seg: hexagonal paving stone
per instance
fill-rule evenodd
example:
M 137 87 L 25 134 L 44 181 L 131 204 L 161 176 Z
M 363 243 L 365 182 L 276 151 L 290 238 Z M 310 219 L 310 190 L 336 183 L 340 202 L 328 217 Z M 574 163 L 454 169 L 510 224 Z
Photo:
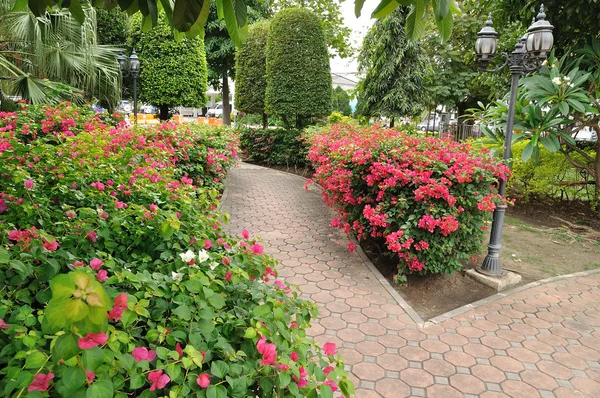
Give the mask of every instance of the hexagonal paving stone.
M 490 359 L 491 364 L 497 368 L 505 372 L 511 372 L 516 373 L 522 371 L 524 367 L 521 362 L 518 361 L 513 358 L 508 357 L 504 356 L 495 356 Z
M 385 352 L 385 347 L 380 344 L 376 342 L 370 341 L 364 341 L 356 344 L 356 350 L 364 355 L 373 356 L 379 356 Z
M 357 343 L 361 341 L 365 340 L 365 334 L 360 331 L 356 329 L 344 329 L 339 331 L 338 331 L 337 335 L 341 340 L 352 343 Z
M 539 371 L 535 370 L 526 370 L 520 373 L 521 380 L 529 384 L 538 389 L 547 390 L 552 390 L 559 387 L 559 386 L 553 378 Z
M 501 386 L 504 393 L 514 398 L 534 397 L 538 397 L 539 395 L 536 389 L 525 382 L 513 380 L 507 380 L 502 382 Z
M 399 349 L 399 355 L 410 361 L 423 361 L 430 358 L 430 356 L 428 352 L 419 347 L 410 346 L 406 346 Z
M 428 397 L 433 397 L 454 398 L 462 398 L 463 394 L 454 388 L 450 386 L 446 385 L 441 385 L 437 384 L 427 388 L 426 392 Z
M 385 374 L 384 370 L 376 364 L 362 362 L 352 366 L 352 371 L 359 379 L 364 380 L 376 381 L 383 378 Z
M 450 350 L 450 347 L 445 343 L 441 341 L 435 340 L 424 340 L 419 343 L 422 348 L 430 352 L 435 353 L 441 353 L 439 354 L 446 352 Z
M 490 365 L 479 364 L 472 367 L 471 371 L 474 376 L 480 379 L 485 382 L 499 383 L 506 379 L 505 373 L 497 368 Z
M 435 376 L 447 377 L 457 372 L 453 365 L 446 361 L 438 359 L 430 359 L 423 362 L 423 368 L 428 372 Z
M 360 325 L 359 324 L 359 329 L 364 333 L 367 335 L 374 336 L 380 336 L 385 334 L 386 333 L 386 329 L 382 326 L 380 324 L 371 322 L 367 322 Z
M 381 354 L 383 355 L 378 355 L 376 361 L 380 366 L 386 370 L 391 371 L 400 371 L 408 368 L 408 361 L 404 358 L 396 354 Z
M 444 333 L 440 335 L 440 340 L 449 345 L 458 346 L 464 346 L 464 345 L 468 344 L 468 340 L 466 337 L 459 334 Z
M 410 387 L 406 384 L 399 380 L 391 379 L 387 378 L 377 382 L 375 387 L 376 391 L 380 393 L 383 397 L 398 398 L 409 397 L 411 393 Z
M 342 319 L 350 323 L 356 324 L 360 324 L 364 323 L 368 320 L 366 316 L 359 312 L 346 312 L 342 314 Z
M 434 379 L 432 375 L 421 369 L 416 369 L 411 368 L 400 371 L 400 376 L 401 380 L 413 387 L 417 387 L 424 388 L 429 386 L 434 383 Z
M 461 374 L 456 374 L 450 377 L 450 385 L 463 393 L 468 394 L 479 394 L 485 390 L 485 386 L 483 382 L 477 378 L 471 375 Z
M 473 366 L 476 362 L 474 358 L 470 355 L 463 352 L 451 351 L 444 354 L 444 359 L 456 366 L 467 367 Z
M 407 343 L 406 340 L 399 336 L 391 335 L 383 335 L 378 338 L 379 343 L 381 343 L 384 347 L 391 348 L 400 348 L 406 346 Z

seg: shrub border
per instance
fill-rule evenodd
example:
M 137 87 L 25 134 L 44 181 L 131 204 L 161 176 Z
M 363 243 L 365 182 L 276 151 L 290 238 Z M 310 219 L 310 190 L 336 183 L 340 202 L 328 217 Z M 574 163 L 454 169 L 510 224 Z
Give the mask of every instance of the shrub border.
M 569 274 L 561 275 L 543 279 L 526 284 L 504 292 L 500 292 L 488 297 L 457 308 L 437 316 L 425 321 L 393 287 L 369 259 L 354 236 L 346 234 L 349 239 L 358 246 L 356 251 L 359 255 L 367 267 L 374 275 L 379 282 L 394 299 L 401 308 L 403 308 L 410 317 L 416 324 L 418 329 L 422 329 L 439 324 L 456 316 L 488 304 L 505 297 L 510 296 L 531 288 L 565 279 L 587 276 L 600 273 L 600 269 L 585 271 Z M 291 173 L 285 171 L 257 165 L 240 161 L 240 162 L 232 167 L 232 170 L 243 163 L 252 167 L 260 168 L 264 168 L 278 172 L 288 174 L 304 180 L 309 180 L 307 178 Z M 228 190 L 226 186 L 222 196 L 221 205 L 225 202 Z M 323 189 L 321 185 L 316 182 L 311 180 L 311 184 L 316 185 Z

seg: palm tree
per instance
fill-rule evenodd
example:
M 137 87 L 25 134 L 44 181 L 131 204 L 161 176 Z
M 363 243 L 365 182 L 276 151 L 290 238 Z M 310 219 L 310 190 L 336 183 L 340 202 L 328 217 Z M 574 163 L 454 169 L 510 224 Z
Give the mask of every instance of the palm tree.
M 0 77 L 3 82 L 1 89 L 8 95 L 16 95 L 35 103 L 46 103 L 66 99 L 78 102 L 95 99 L 114 106 L 120 98 L 120 70 L 115 58 L 119 51 L 117 47 L 97 44 L 96 23 L 96 11 L 90 7 L 85 8 L 86 19 L 81 24 L 65 9 L 54 9 L 41 17 L 36 17 L 29 11 L 10 12 L 15 0 L 0 0 Z

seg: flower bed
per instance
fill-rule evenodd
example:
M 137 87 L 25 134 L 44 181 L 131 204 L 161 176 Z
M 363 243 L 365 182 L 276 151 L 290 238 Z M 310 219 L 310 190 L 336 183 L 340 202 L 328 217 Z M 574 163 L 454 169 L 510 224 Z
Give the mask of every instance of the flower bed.
M 412 137 L 402 132 L 376 127 L 361 129 L 343 123 L 325 127 L 321 132 L 307 137 L 311 145 L 308 155 L 316 171 L 313 179 L 324 188 L 323 197 L 327 205 L 337 208 L 338 216 L 332 222 L 333 226 L 355 233 L 359 240 L 370 238 L 382 243 L 388 251 L 398 257 L 398 277 L 403 278 L 406 273 L 448 273 L 461 268 L 461 261 L 479 252 L 489 214 L 501 200 L 494 184 L 508 172 L 508 168 L 492 159 L 487 152 L 478 150 L 467 144 L 431 138 Z M 349 249 L 355 249 L 351 243 Z
M 25 106 L 16 114 L 0 114 L 0 284 L 0 389 L 5 396 L 101 397 L 154 396 L 245 397 L 332 396 L 337 389 L 347 396 L 354 390 L 332 345 L 319 349 L 305 333 L 316 313 L 315 305 L 298 299 L 298 292 L 276 279 L 275 261 L 263 254 L 263 246 L 246 231 L 238 239 L 222 233 L 222 217 L 216 210 L 224 176 L 236 157 L 234 136 L 226 130 L 208 126 L 164 124 L 153 128 L 129 129 L 117 120 L 64 104 L 57 107 Z

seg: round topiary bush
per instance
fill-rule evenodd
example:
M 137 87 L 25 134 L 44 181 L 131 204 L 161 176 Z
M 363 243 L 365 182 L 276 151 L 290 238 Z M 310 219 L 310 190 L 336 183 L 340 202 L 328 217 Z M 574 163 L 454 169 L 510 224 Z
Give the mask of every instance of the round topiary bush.
M 266 102 L 267 112 L 277 114 L 287 118 L 296 118 L 297 124 L 302 124 L 301 118 L 330 115 L 331 110 L 332 84 L 327 47 L 321 23 L 318 17 L 309 10 L 302 8 L 288 8 L 278 13 L 272 21 L 267 42 L 267 63 L 266 67 L 267 79 Z

